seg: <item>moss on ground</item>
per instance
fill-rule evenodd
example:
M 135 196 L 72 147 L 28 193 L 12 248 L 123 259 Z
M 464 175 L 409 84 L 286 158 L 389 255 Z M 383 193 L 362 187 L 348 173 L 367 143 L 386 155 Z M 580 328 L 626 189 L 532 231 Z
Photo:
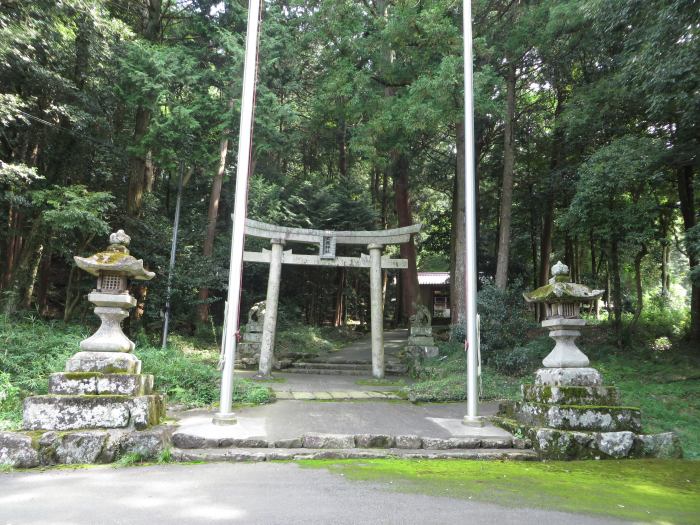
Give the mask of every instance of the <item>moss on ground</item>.
M 644 460 L 557 462 L 517 462 L 433 460 L 308 460 L 299 463 L 306 468 L 324 468 L 354 480 L 391 483 L 391 487 L 398 491 L 479 500 L 511 507 L 527 507 L 606 516 L 653 523 L 695 524 L 700 514 L 700 462 L 677 460 Z

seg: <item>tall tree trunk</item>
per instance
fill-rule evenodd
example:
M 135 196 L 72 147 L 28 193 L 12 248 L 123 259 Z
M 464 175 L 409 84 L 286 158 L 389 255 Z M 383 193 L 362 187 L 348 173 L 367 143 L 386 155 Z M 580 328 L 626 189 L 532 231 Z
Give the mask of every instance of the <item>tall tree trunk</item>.
M 466 238 L 465 229 L 465 134 L 464 121 L 457 123 L 457 138 L 456 165 L 453 189 L 452 211 L 451 248 L 450 281 L 450 294 L 451 324 L 458 325 L 465 323 L 466 317 L 466 276 L 465 272 L 466 264 L 465 242 Z
M 636 254 L 634 262 L 635 274 L 636 296 L 636 303 L 634 316 L 632 324 L 633 326 L 637 323 L 643 308 L 643 292 L 641 276 L 641 264 L 643 259 L 648 253 L 646 245 L 642 245 L 641 250 Z
M 528 183 L 528 191 L 530 199 L 530 247 L 532 267 L 532 282 L 533 288 L 538 288 L 538 267 L 537 244 L 537 240 L 538 218 L 535 206 L 534 192 L 533 183 Z
M 345 280 L 345 274 L 346 276 L 345 268 L 339 267 L 337 270 L 337 288 L 336 292 L 335 305 L 334 326 L 339 327 L 343 325 L 344 298 Z
M 618 347 L 622 347 L 622 299 L 621 280 L 619 262 L 619 249 L 617 240 L 610 243 L 610 270 L 612 282 L 612 297 L 614 318 L 613 323 Z
M 223 183 L 229 146 L 229 136 L 230 130 L 227 126 L 223 131 L 219 146 L 219 159 L 217 171 L 213 180 L 208 210 L 207 227 L 203 247 L 203 256 L 209 260 L 213 254 L 213 250 L 216 232 L 216 226 Z M 200 302 L 197 307 L 198 317 L 199 322 L 206 323 L 209 315 L 209 303 L 208 305 L 209 290 L 206 286 L 199 290 L 198 298 Z M 228 111 L 230 112 L 233 108 L 234 100 L 230 99 L 228 103 Z
M 540 240 L 540 259 L 539 278 L 538 285 L 541 286 L 547 284 L 549 278 L 550 264 L 550 255 L 552 251 L 552 245 L 554 214 L 554 198 L 555 192 L 553 186 L 555 182 L 554 178 L 556 170 L 559 168 L 561 161 L 563 135 L 559 125 L 560 116 L 563 110 L 563 106 L 564 96 L 560 89 L 556 89 L 556 95 L 557 99 L 554 114 L 554 121 L 553 125 L 554 131 L 552 142 L 550 162 L 549 184 L 547 189 L 545 206 L 543 216 L 543 221 L 542 232 Z M 542 307 L 539 311 L 539 318 L 542 319 L 544 315 L 544 311 Z
M 514 133 L 516 76 L 516 65 L 511 61 L 508 65 L 506 80 L 506 111 L 504 129 L 503 175 L 499 219 L 500 226 L 499 231 L 496 274 L 495 279 L 496 287 L 502 290 L 506 290 L 508 279 L 509 249 L 510 245 L 513 185 L 515 152 Z
M 409 226 L 413 224 L 409 194 L 409 161 L 405 154 L 398 152 L 392 152 L 392 168 L 395 192 L 395 203 L 399 227 Z M 401 257 L 408 260 L 408 268 L 402 272 L 402 311 L 405 321 L 415 312 L 415 304 L 420 300 L 418 294 L 417 263 L 417 256 L 413 236 L 408 242 L 400 245 L 400 251 Z
M 336 139 L 338 148 L 338 164 L 339 172 L 342 178 L 346 178 L 348 169 L 347 154 L 347 150 L 346 146 L 347 142 L 347 128 L 344 116 L 339 117 Z
M 598 272 L 596 264 L 596 258 L 595 243 L 592 230 L 589 235 L 590 247 L 591 271 L 594 280 L 597 280 Z
M 698 222 L 695 206 L 694 173 L 692 165 L 687 165 L 680 168 L 677 175 L 677 182 L 681 211 L 684 223 L 684 227 L 686 232 L 695 226 Z M 691 340 L 700 342 L 700 284 L 696 282 L 691 282 L 691 323 L 689 336 Z M 700 255 L 691 249 L 688 249 L 689 268 L 693 268 L 700 263 Z
M 138 216 L 141 210 L 143 197 L 149 182 L 153 175 L 153 168 L 150 151 L 130 155 L 129 161 L 129 181 L 127 197 L 127 214 L 133 217 Z M 162 0 L 146 0 L 143 17 L 144 24 L 142 34 L 145 39 L 152 42 L 157 40 L 161 32 L 162 12 Z M 135 125 L 133 137 L 133 145 L 139 147 L 148 131 L 152 115 L 151 108 L 144 104 L 137 106 L 135 118 Z

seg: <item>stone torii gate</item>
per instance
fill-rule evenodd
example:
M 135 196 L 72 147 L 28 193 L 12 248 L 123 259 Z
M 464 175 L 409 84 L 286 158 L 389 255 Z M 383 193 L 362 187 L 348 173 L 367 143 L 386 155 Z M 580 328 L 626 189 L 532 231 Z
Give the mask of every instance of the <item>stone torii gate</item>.
M 408 265 L 407 259 L 393 259 L 381 254 L 386 244 L 402 244 L 410 241 L 412 235 L 419 232 L 422 225 L 418 224 L 395 229 L 372 231 L 334 231 L 284 227 L 246 219 L 245 234 L 254 237 L 271 239 L 271 250 L 264 249 L 260 252 L 243 252 L 243 261 L 248 262 L 268 263 L 270 265 L 259 364 L 259 376 L 270 377 L 272 366 L 281 275 L 281 264 L 288 264 L 339 267 L 370 268 L 370 275 L 372 371 L 375 378 L 384 378 L 383 307 L 381 269 L 405 269 Z M 286 241 L 315 244 L 319 247 L 319 255 L 293 254 L 291 250 L 283 251 L 283 247 Z M 336 246 L 341 244 L 367 246 L 370 255 L 363 254 L 359 257 L 336 257 Z

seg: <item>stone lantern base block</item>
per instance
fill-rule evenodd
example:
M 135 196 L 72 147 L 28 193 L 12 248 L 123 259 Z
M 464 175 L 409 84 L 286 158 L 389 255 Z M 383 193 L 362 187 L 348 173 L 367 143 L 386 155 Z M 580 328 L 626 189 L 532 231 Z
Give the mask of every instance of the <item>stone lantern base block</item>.
M 163 396 L 157 395 L 138 396 L 134 397 L 114 395 L 72 395 L 68 396 L 46 395 L 25 398 L 23 424 L 25 430 L 55 430 L 59 431 L 83 429 L 130 428 L 143 429 L 158 423 L 165 413 L 165 404 Z
M 105 374 L 98 372 L 78 372 L 76 373 L 53 373 L 49 379 L 49 393 L 60 395 L 77 395 L 81 394 L 94 395 L 116 395 L 139 396 L 152 394 L 154 379 L 152 375 L 132 374 Z
M 134 354 L 119 352 L 86 352 L 82 351 L 75 354 L 66 362 L 65 372 L 99 372 L 107 374 L 114 373 L 140 374 L 141 370 L 141 362 Z
M 649 435 L 642 434 L 641 414 L 638 408 L 620 406 L 620 398 L 617 389 L 611 386 L 604 386 L 600 373 L 592 368 L 582 367 L 578 368 L 544 368 L 536 371 L 534 384 L 522 384 L 523 401 L 503 403 L 493 422 L 510 432 L 524 434 L 532 443 L 534 448 L 542 459 L 570 460 L 575 459 L 638 458 L 647 457 L 670 458 L 682 457 L 682 450 L 677 436 L 672 433 Z
M 535 385 L 561 386 L 602 386 L 603 382 L 602 376 L 596 369 L 587 367 L 578 367 L 574 368 L 543 368 L 536 371 L 535 376 Z

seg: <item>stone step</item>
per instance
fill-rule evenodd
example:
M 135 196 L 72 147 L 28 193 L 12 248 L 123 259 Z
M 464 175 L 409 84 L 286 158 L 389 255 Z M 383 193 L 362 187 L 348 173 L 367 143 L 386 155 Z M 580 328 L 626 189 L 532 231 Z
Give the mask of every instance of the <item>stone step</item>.
M 474 460 L 538 460 L 538 454 L 531 450 L 497 449 L 464 449 L 442 450 L 406 449 L 311 449 L 303 448 L 291 449 L 273 448 L 263 449 L 257 448 L 201 449 L 196 450 L 175 448 L 170 450 L 172 459 L 179 462 L 201 461 L 210 462 L 244 462 L 281 461 L 319 459 L 371 459 L 392 458 L 415 459 L 451 459 Z
M 415 435 L 361 434 L 330 434 L 308 433 L 298 437 L 279 440 L 270 440 L 263 437 L 236 438 L 228 437 L 205 437 L 198 433 L 189 432 L 185 429 L 179 429 L 172 434 L 172 442 L 175 447 L 182 449 L 245 448 L 264 448 L 347 449 L 413 449 L 436 450 L 493 449 L 529 448 L 530 444 L 527 440 L 514 439 L 510 437 L 454 437 L 450 438 L 422 437 Z
M 532 384 L 523 384 L 521 388 L 525 402 L 569 405 L 606 406 L 616 406 L 620 404 L 619 394 L 617 388 L 610 386 L 556 386 Z
M 277 400 L 326 401 L 369 400 L 393 400 L 406 399 L 398 394 L 396 390 L 379 391 L 365 390 L 325 391 L 295 391 L 275 390 L 275 396 Z
M 371 370 L 349 370 L 335 369 L 313 368 L 287 368 L 279 371 L 284 373 L 301 374 L 326 375 L 364 376 L 372 376 Z M 385 375 L 400 376 L 405 375 L 406 371 L 399 370 L 385 369 Z
M 117 395 L 45 395 L 25 397 L 23 424 L 25 430 L 69 430 L 105 428 L 131 428 L 142 429 L 152 425 L 156 425 L 165 414 L 165 398 L 160 395 L 131 396 Z
M 305 369 L 309 368 L 322 369 L 354 370 L 371 370 L 371 364 L 363 363 L 352 364 L 350 363 L 339 363 L 317 362 L 296 362 L 292 364 L 292 368 Z
M 514 416 L 517 421 L 525 425 L 565 430 L 610 432 L 629 431 L 637 433 L 641 432 L 641 414 L 639 409 L 630 407 L 608 406 L 562 405 L 553 405 L 542 403 L 532 403 L 524 402 L 516 404 Z
M 49 393 L 61 395 L 115 395 L 138 396 L 151 394 L 153 390 L 153 375 L 131 374 L 105 374 L 98 372 L 79 372 L 67 373 L 52 373 L 49 378 Z

